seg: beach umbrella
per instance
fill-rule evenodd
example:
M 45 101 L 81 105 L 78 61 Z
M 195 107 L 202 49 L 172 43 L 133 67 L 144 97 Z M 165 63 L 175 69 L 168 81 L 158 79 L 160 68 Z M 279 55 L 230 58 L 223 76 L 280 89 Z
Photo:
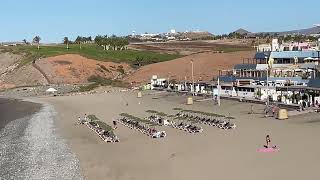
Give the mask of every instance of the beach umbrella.
M 315 59 L 311 57 L 306 57 L 308 58 L 304 58 L 304 61 L 311 61 L 315 60 Z
M 53 93 L 57 92 L 57 90 L 53 88 L 50 88 L 46 90 L 46 92 Z

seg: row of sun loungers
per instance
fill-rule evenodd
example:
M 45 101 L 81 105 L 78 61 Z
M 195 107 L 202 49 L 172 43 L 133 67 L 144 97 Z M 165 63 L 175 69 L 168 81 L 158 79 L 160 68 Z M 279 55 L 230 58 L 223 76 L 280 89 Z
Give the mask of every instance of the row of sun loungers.
M 198 133 L 203 132 L 203 128 L 189 124 L 183 123 L 176 124 L 175 122 L 172 122 L 161 116 L 156 115 L 152 115 L 146 118 L 145 119 L 158 124 L 161 125 L 165 125 L 176 129 L 183 130 L 190 133 Z
M 166 137 L 166 132 L 164 131 L 159 131 L 154 128 L 152 128 L 133 119 L 131 119 L 127 117 L 123 117 L 118 120 L 119 123 L 131 129 L 133 129 L 142 133 L 152 138 L 162 138 Z
M 200 115 L 187 112 L 188 113 L 182 112 L 181 112 L 176 115 L 178 117 L 180 117 L 187 118 L 196 120 L 198 122 L 207 125 L 220 128 L 221 129 L 227 130 L 230 129 L 235 129 L 236 127 L 236 125 L 228 120 L 219 119 L 211 116 Z
M 106 131 L 104 130 L 100 127 L 99 126 L 96 122 L 92 121 L 90 122 L 84 122 L 84 123 L 87 127 L 93 131 L 104 141 L 109 143 L 114 142 L 120 142 L 119 138 L 112 132 Z
M 145 120 L 155 123 L 160 126 L 167 126 L 171 124 L 171 122 L 165 118 L 161 116 L 156 115 L 152 115 L 150 116 L 145 118 Z
M 172 127 L 180 130 L 183 130 L 190 133 L 199 133 L 203 132 L 203 128 L 201 127 L 200 127 L 186 123 L 182 123 L 183 122 L 176 124 L 177 123 L 173 123 L 172 126 Z

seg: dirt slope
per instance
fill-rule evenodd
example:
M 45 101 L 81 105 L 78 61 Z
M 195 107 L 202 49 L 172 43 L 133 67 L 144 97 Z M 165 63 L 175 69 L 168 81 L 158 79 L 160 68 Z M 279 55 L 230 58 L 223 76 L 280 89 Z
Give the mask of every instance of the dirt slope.
M 175 60 L 148 65 L 143 67 L 127 78 L 125 80 L 130 83 L 139 84 L 147 82 L 150 82 L 151 76 L 154 75 L 158 75 L 158 77 L 174 79 L 178 81 L 186 79 L 185 77 L 189 80 L 191 80 L 191 59 L 194 59 L 194 77 L 195 81 L 200 80 L 206 81 L 208 80 L 212 80 L 213 77 L 218 75 L 218 71 L 220 70 L 233 68 L 234 65 L 243 62 L 243 58 L 253 58 L 255 51 L 241 51 L 243 52 L 223 53 L 214 53 L 210 52 L 206 53 L 202 53 L 194 55 L 181 58 Z
M 30 64 L 19 68 L 18 68 L 5 75 L 3 83 L 7 85 L 3 85 L 4 88 L 10 88 L 18 86 L 26 86 L 45 85 L 49 83 L 46 80 L 39 71 L 38 71 Z
M 4 89 L 11 88 L 18 86 L 30 86 L 42 84 L 46 84 L 45 80 L 39 72 L 30 65 L 25 66 L 20 68 L 17 68 L 19 62 L 22 58 L 22 56 L 13 54 L 11 53 L 1 53 L 0 51 L 0 89 Z
M 103 77 L 110 78 L 115 78 L 120 77 L 124 74 L 118 69 L 123 69 L 125 73 L 129 72 L 131 69 L 128 64 L 119 64 L 111 62 L 103 62 L 90 59 L 78 55 L 70 54 L 62 55 L 54 57 L 47 58 L 36 61 L 36 65 L 45 73 L 47 77 L 50 81 L 50 83 L 57 84 L 71 84 L 86 83 L 88 78 L 92 75 L 99 75 Z

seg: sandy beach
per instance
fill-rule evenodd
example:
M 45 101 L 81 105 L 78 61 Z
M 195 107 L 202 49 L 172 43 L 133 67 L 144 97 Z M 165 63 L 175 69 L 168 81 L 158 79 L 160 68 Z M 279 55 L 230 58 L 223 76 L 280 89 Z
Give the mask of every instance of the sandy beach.
M 281 121 L 270 118 L 264 118 L 262 113 L 264 106 L 255 104 L 254 110 L 256 114 L 247 114 L 250 110 L 250 104 L 245 104 L 233 101 L 223 100 L 221 107 L 215 106 L 212 101 L 196 102 L 191 106 L 184 105 L 187 97 L 164 93 L 145 92 L 143 98 L 136 98 L 136 92 L 113 92 L 103 94 L 40 98 L 40 100 L 52 104 L 57 112 L 56 124 L 58 133 L 62 135 L 66 142 L 79 159 L 82 173 L 86 179 L 133 180 L 172 180 L 179 179 L 190 180 L 199 179 L 203 180 L 210 179 L 237 179 L 250 180 L 289 179 L 293 180 L 308 179 L 315 179 L 319 177 L 317 171 L 320 167 L 318 154 L 320 150 L 320 144 L 314 139 L 320 135 L 320 122 L 318 114 L 309 114 L 293 117 L 285 121 Z M 115 132 L 122 142 L 113 144 L 107 144 L 85 126 L 75 126 L 76 118 L 85 114 L 93 114 L 109 124 L 123 112 L 131 114 L 142 118 L 147 116 L 146 110 L 155 110 L 171 114 L 178 113 L 172 109 L 176 107 L 211 112 L 232 116 L 236 118 L 233 122 L 237 124 L 237 129 L 227 131 L 205 125 L 201 125 L 204 129 L 203 133 L 194 135 L 167 127 L 157 127 L 167 132 L 167 137 L 163 139 L 152 139 L 137 132 L 121 125 Z M 280 147 L 280 152 L 274 153 L 258 153 L 257 149 L 263 147 L 267 133 L 271 135 L 272 143 Z

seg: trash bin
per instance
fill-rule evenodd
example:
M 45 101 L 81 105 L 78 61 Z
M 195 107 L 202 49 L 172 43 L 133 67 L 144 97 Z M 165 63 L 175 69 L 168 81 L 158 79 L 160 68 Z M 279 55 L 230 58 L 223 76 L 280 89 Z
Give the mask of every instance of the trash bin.
M 279 120 L 283 120 L 288 119 L 288 111 L 285 109 L 280 109 L 278 113 L 278 118 Z
M 192 105 L 193 103 L 193 98 L 192 97 L 188 97 L 187 100 L 187 105 Z
M 142 98 L 142 93 L 140 92 L 138 92 L 137 96 L 138 98 Z

